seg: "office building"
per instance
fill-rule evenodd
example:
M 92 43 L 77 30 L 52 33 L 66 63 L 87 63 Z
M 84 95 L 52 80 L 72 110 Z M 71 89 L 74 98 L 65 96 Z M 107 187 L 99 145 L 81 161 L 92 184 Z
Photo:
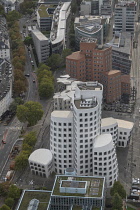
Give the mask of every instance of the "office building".
M 103 85 L 104 89 L 104 99 L 106 103 L 112 103 L 121 99 L 121 72 L 118 70 L 113 70 L 106 72 L 102 73 L 101 78 L 101 80 L 100 80 Z
M 129 32 L 124 32 L 120 33 L 115 33 L 113 38 L 110 42 L 105 45 L 113 47 L 112 48 L 112 69 L 119 70 L 121 71 L 121 74 L 125 74 L 129 75 L 131 70 L 131 65 L 132 61 L 131 58 L 132 44 L 132 40 L 131 33 Z
M 89 16 L 85 15 L 87 16 L 83 16 L 77 17 L 76 16 L 74 24 L 75 36 L 75 49 L 78 50 L 79 50 L 80 46 L 80 42 L 82 38 L 89 39 L 87 38 L 92 38 L 97 39 L 97 43 L 99 44 L 103 44 L 105 38 L 107 34 L 108 23 L 108 19 L 101 16 Z
M 71 8 L 71 2 L 65 2 L 63 3 L 59 3 L 59 4 L 55 10 L 53 14 L 53 18 L 52 23 L 51 30 L 50 34 L 51 48 L 52 53 L 59 53 L 61 54 L 63 49 L 66 48 L 66 36 L 68 25 L 68 19 L 70 14 Z
M 53 15 L 54 9 L 55 11 L 55 6 L 51 5 L 41 4 L 38 9 L 36 15 L 37 13 L 37 22 L 38 26 L 41 31 L 50 31 L 51 29 Z
M 66 73 L 71 76 L 70 77 L 78 79 L 76 80 L 89 81 L 98 81 L 100 82 L 101 77 L 101 73 L 110 71 L 112 68 L 112 47 L 107 47 L 102 45 L 98 45 L 97 42 L 97 40 L 88 38 L 82 38 L 81 42 L 80 43 L 80 51 L 75 52 L 70 55 L 66 57 Z
M 134 31 L 134 27 L 136 11 L 137 3 L 134 1 L 119 1 L 118 4 L 115 5 L 115 13 L 114 11 L 115 16 L 115 20 L 114 31 L 119 32 L 131 32 L 133 35 Z
M 112 1 L 108 0 L 103 0 L 103 4 L 101 6 L 101 15 L 109 16 L 113 16 L 112 15 L 113 7 L 112 9 L 113 5 L 112 7 Z
M 32 36 L 34 45 L 38 59 L 39 63 L 46 63 L 48 58 L 50 54 L 50 47 L 48 38 L 37 29 L 35 29 L 31 31 Z
M 54 110 L 51 114 L 50 140 L 50 149 L 54 157 L 54 169 L 56 173 L 60 174 L 64 174 L 66 168 L 74 168 L 77 175 L 89 176 L 94 174 L 94 169 L 97 165 L 94 160 L 93 156 L 94 150 L 98 149 L 94 147 L 95 139 L 100 136 L 101 128 L 101 111 L 103 92 L 103 87 L 100 83 L 96 82 L 85 82 L 75 81 L 71 79 L 67 76 L 58 79 L 61 88 L 61 82 L 65 85 L 66 89 L 61 92 L 54 95 Z M 110 135 L 104 143 L 104 148 L 108 148 L 107 144 L 111 144 L 113 148 L 114 146 L 112 138 Z M 107 183 L 107 187 L 111 187 L 117 178 L 117 176 Z M 108 179 L 108 172 L 105 177 Z M 117 161 L 113 164 L 117 164 Z M 110 184 L 112 180 L 112 184 Z
M 70 210 L 86 209 L 88 210 L 96 208 L 104 210 L 105 202 L 105 196 L 106 188 L 105 179 L 104 177 L 94 176 L 75 176 L 57 175 L 55 179 L 54 185 L 52 191 L 50 200 L 49 205 L 49 209 L 54 210 L 58 209 L 59 210 L 67 210 L 72 209 Z

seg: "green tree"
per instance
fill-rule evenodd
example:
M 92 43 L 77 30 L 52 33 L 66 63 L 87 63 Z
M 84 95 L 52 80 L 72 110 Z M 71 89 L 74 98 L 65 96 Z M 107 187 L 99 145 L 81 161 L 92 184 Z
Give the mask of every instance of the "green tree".
M 26 143 L 23 143 L 22 148 L 23 151 L 27 151 L 29 153 L 33 152 L 32 151 L 32 147 Z
M 29 101 L 27 102 L 23 105 L 21 105 L 17 106 L 17 118 L 20 120 L 18 121 L 25 122 L 27 121 L 29 124 L 29 126 L 33 126 L 34 125 L 42 118 L 43 114 L 43 112 L 41 104 L 37 102 Z
M 14 199 L 10 197 L 9 197 L 5 200 L 5 204 L 11 208 L 13 207 L 14 203 Z
M 119 195 L 122 199 L 125 198 L 126 198 L 126 192 L 122 184 L 118 181 L 114 182 L 113 186 L 110 191 L 111 196 L 114 196 L 116 192 L 117 193 L 119 194 Z
M 12 22 L 12 24 L 14 24 L 16 20 L 17 21 L 20 17 L 21 19 L 21 17 L 20 13 L 15 10 L 8 12 L 8 15 L 7 13 L 6 18 L 8 22 Z
M 113 209 L 120 210 L 122 210 L 123 204 L 122 199 L 119 195 L 118 193 L 115 193 L 113 197 L 112 203 L 113 207 Z
M 32 37 L 28 36 L 24 39 L 24 44 L 28 46 L 33 44 L 33 42 Z
M 12 184 L 9 189 L 8 195 L 10 198 L 17 199 L 20 197 L 20 190 L 17 186 Z
M 16 155 L 15 162 L 15 168 L 17 171 L 21 171 L 25 169 L 28 163 L 28 158 L 30 154 L 30 153 L 26 151 L 24 151 L 20 152 L 20 153 L 17 157 Z
M 51 95 L 52 97 L 52 95 L 54 91 L 54 86 L 52 82 L 53 81 L 47 78 L 45 78 L 43 79 L 42 80 L 39 85 L 39 93 L 40 97 L 47 98 L 49 98 Z
M 10 207 L 5 204 L 1 207 L 0 206 L 0 210 L 11 210 Z
M 37 140 L 36 135 L 36 133 L 35 132 L 32 132 L 28 133 L 28 134 L 24 136 L 24 144 L 27 144 L 31 147 L 33 147 L 35 144 Z
M 55 71 L 58 67 L 60 67 L 62 60 L 60 55 L 58 54 L 52 54 L 47 60 L 47 64 L 51 69 L 51 70 Z
M 62 61 L 65 66 L 66 63 L 66 57 L 72 53 L 71 49 L 66 48 L 66 49 L 63 50 L 62 55 Z
M 18 98 L 15 98 L 13 102 L 10 104 L 9 109 L 11 112 L 16 113 L 17 105 L 20 105 L 24 103 L 24 102 L 21 98 L 17 97 Z
M 5 13 L 4 8 L 1 4 L 0 6 L 0 15 L 4 15 Z
M 10 184 L 7 180 L 7 182 L 0 183 L 0 196 L 1 196 L 5 197 L 7 195 L 10 185 Z
M 14 93 L 18 96 L 22 93 L 26 91 L 26 89 L 25 82 L 21 80 L 15 80 L 13 86 Z

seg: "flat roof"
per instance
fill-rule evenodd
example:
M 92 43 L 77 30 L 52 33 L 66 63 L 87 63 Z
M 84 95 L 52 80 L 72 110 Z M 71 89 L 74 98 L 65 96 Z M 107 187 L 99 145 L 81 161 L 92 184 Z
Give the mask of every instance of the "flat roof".
M 134 124 L 134 123 L 129 121 L 117 119 L 116 120 L 118 124 L 118 127 L 122 128 L 131 129 L 133 128 Z
M 73 112 L 71 111 L 63 111 L 59 110 L 61 111 L 53 111 L 51 114 L 52 117 L 65 118 L 73 118 Z
M 41 148 L 42 149 L 38 149 L 31 153 L 31 155 L 29 157 L 29 161 L 31 161 L 42 164 L 46 165 L 47 164 L 51 161 L 53 157 L 51 151 L 47 149 Z
M 86 103 L 83 102 L 86 102 L 87 99 L 82 100 L 80 99 L 76 100 L 78 99 L 74 100 L 74 103 L 77 109 L 90 109 L 96 107 L 98 103 L 96 97 L 94 101 L 92 97 L 91 99 L 91 103 L 90 104 Z
M 21 204 L 20 202 L 17 208 L 17 210 L 27 210 L 29 203 L 32 199 L 36 199 L 39 200 L 39 204 L 38 209 L 39 210 L 47 209 L 48 208 L 50 199 L 51 193 L 50 191 L 40 190 L 25 190 L 21 196 Z M 22 196 L 23 194 L 23 198 Z
M 59 196 L 79 197 L 98 197 L 98 198 L 103 196 L 104 185 L 105 183 L 105 179 L 104 177 L 88 176 L 71 176 L 61 175 L 57 175 L 55 180 L 52 192 L 52 196 L 58 195 Z M 74 194 L 68 193 L 61 193 L 59 189 L 60 187 L 61 181 L 64 181 L 62 180 L 67 180 L 82 181 L 86 181 L 87 183 L 87 187 L 86 194 L 82 194 L 72 193 Z
M 41 41 L 46 41 L 44 40 L 48 41 L 48 38 L 42 33 L 37 29 L 33 29 L 35 30 L 32 30 L 32 33 Z
M 101 127 L 110 126 L 110 125 L 117 124 L 117 120 L 111 117 L 107 117 L 109 118 L 102 118 L 101 121 Z
M 94 82 L 86 82 L 82 83 L 82 82 L 77 85 L 80 90 L 102 90 L 103 88 L 101 84 L 96 81 L 92 81 Z
M 49 14 L 48 12 L 48 8 L 55 8 L 53 7 L 55 6 L 51 5 L 46 4 L 48 5 L 45 4 L 41 4 L 39 8 L 38 7 L 38 12 L 41 18 L 52 17 L 53 15 L 54 14 Z
M 100 135 L 95 138 L 94 147 L 94 148 L 98 148 L 101 147 L 99 148 L 109 145 L 112 141 L 112 135 L 110 134 L 102 134 Z

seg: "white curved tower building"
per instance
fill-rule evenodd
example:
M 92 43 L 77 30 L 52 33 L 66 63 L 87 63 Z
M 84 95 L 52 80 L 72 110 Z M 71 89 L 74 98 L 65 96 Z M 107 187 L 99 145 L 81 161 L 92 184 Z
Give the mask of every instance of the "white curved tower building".
M 66 168 L 70 168 L 73 167 L 73 113 L 70 111 L 53 111 L 51 114 L 51 123 L 50 142 L 50 149 L 54 156 L 54 164 L 55 172 L 59 174 L 64 174 Z
M 105 176 L 106 178 L 107 187 L 112 187 L 112 186 L 115 180 L 116 182 L 118 178 L 118 165 L 117 160 L 116 153 L 112 139 L 112 135 L 110 134 L 102 134 L 95 138 L 93 148 L 93 175 Z

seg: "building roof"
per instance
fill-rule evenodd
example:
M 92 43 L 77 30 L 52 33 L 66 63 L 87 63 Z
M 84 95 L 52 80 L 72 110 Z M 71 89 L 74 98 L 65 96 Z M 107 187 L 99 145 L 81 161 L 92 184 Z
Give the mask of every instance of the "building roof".
M 112 118 L 113 117 L 109 117 L 107 118 L 102 118 L 101 121 L 101 127 L 111 126 L 112 125 L 117 124 L 117 123 L 116 119 Z
M 31 153 L 31 155 L 29 157 L 29 161 L 31 161 L 45 165 L 46 165 L 51 162 L 53 157 L 51 151 L 47 149 L 41 148 L 42 149 L 38 149 Z
M 114 51 L 128 54 L 129 56 L 131 53 L 131 33 L 129 32 L 121 32 L 123 33 L 115 34 L 113 38 L 110 42 L 106 44 L 108 46 L 112 46 L 112 52 Z
M 59 196 L 66 196 L 71 197 L 69 196 L 80 197 L 98 197 L 98 198 L 103 196 L 104 187 L 105 183 L 105 179 L 104 177 L 88 176 L 73 176 L 61 175 L 57 175 L 55 180 L 52 192 L 52 196 L 58 195 Z M 78 182 L 83 181 L 87 182 L 87 187 L 86 194 L 70 193 L 65 193 L 60 192 L 60 184 L 62 180 L 67 181 L 65 180 L 72 181 L 76 181 Z
M 0 41 L 0 48 L 1 50 L 5 49 L 9 49 L 8 45 L 7 45 L 2 41 Z
M 49 14 L 48 9 L 48 8 L 52 8 L 55 6 L 51 5 L 47 5 L 49 4 L 45 5 L 47 4 L 41 4 L 39 8 L 38 7 L 38 12 L 41 18 L 43 18 L 52 17 L 53 15 L 54 14 Z
M 123 120 L 117 119 L 116 120 L 118 124 L 118 128 L 131 129 L 133 128 L 134 124 L 133 122 Z
M 121 73 L 121 71 L 119 70 L 111 70 L 107 72 L 102 73 L 108 75 L 114 75 L 118 73 L 122 74 Z
M 41 41 L 46 41 L 44 40 L 48 41 L 48 38 L 42 33 L 37 29 L 33 29 L 35 30 L 32 30 L 32 33 Z
M 111 142 L 112 144 L 112 135 L 110 134 L 102 134 L 98 136 L 95 138 L 94 147 L 94 149 L 99 148 L 105 147 L 109 145 Z
M 65 58 L 69 59 L 78 60 L 84 58 L 86 56 L 79 51 L 76 52 L 74 52 L 70 55 Z
M 63 111 L 59 110 L 61 111 L 53 111 L 51 114 L 52 117 L 63 118 L 73 118 L 73 112 L 71 111 Z

